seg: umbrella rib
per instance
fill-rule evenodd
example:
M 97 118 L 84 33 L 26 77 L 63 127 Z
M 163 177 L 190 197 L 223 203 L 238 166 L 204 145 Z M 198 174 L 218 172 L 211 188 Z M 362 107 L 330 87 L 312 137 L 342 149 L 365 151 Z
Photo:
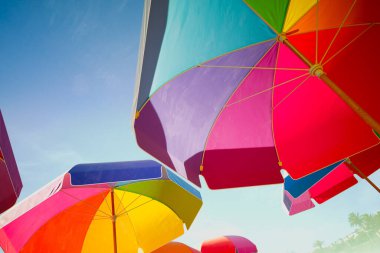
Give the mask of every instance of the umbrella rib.
M 148 103 L 153 97 L 153 96 L 157 94 L 157 92 L 167 85 L 169 84 L 181 75 L 199 67 L 203 64 L 205 63 L 224 56 L 235 52 L 243 49 L 257 45 L 259 45 L 270 41 L 274 41 L 276 39 L 274 38 L 266 40 L 263 41 L 257 42 L 256 42 L 246 46 L 232 50 L 223 54 L 219 55 L 215 57 L 202 62 L 191 67 L 181 72 L 162 84 L 161 86 L 154 91 L 144 103 L 141 107 L 141 108 L 137 110 L 136 115 L 136 120 L 138 116 L 142 111 Z
M 150 202 L 154 200 L 155 199 L 151 199 L 137 206 L 132 208 L 133 209 L 125 210 L 125 212 L 119 214 L 118 216 L 120 217 L 126 215 L 128 215 L 128 212 L 133 211 L 133 210 L 142 206 L 149 203 Z
M 354 38 L 348 43 L 344 46 L 338 51 L 327 60 L 322 64 L 325 65 L 329 62 L 339 54 L 350 45 L 363 35 L 376 24 L 371 24 L 371 25 L 361 32 L 359 35 Z
M 6 163 L 4 155 L 1 149 L 1 146 L 0 148 L 0 153 L 2 154 L 3 158 L 4 159 L 0 159 L 1 160 L 3 161 L 6 168 L 7 175 L 11 178 L 11 176 L 8 166 L 7 161 Z M 13 191 L 17 196 L 17 191 L 13 181 L 14 180 L 10 180 L 12 187 Z
M 108 194 L 104 195 L 102 192 L 102 196 L 103 196 L 109 211 L 110 211 L 111 214 L 112 212 L 112 211 L 109 204 L 108 203 L 107 198 Z
M 354 0 L 349 10 L 346 14 L 339 27 L 333 38 L 325 52 L 321 60 L 321 65 L 322 63 L 330 49 L 335 41 L 343 26 L 347 19 L 351 13 L 355 5 L 357 0 Z
M 261 67 L 243 66 L 232 66 L 214 65 L 201 65 L 198 67 L 215 68 L 231 68 L 246 69 L 250 69 L 267 70 L 281 70 L 298 71 L 309 71 L 309 69 L 303 68 L 280 68 L 272 67 L 274 68 L 268 67 Z
M 367 112 L 358 104 L 346 93 L 335 83 L 322 71 L 319 71 L 318 77 L 330 88 L 358 115 L 361 119 L 373 129 L 377 132 L 380 132 L 380 124 Z M 311 67 L 315 67 L 303 54 L 286 39 L 282 42 L 299 57 L 306 64 Z M 363 32 L 349 43 L 350 44 L 363 34 Z M 367 28 L 364 32 L 368 31 L 372 27 L 376 24 L 372 24 L 371 26 Z M 338 52 L 341 52 L 344 48 Z
M 158 199 L 152 197 L 148 197 L 150 198 L 150 200 L 138 206 L 126 211 L 126 213 L 127 213 L 137 208 L 137 207 L 141 207 L 141 206 L 146 204 L 152 201 L 156 201 L 162 205 L 163 205 L 169 209 L 175 214 L 182 220 L 180 216 L 180 214 L 179 214 L 170 206 Z M 124 212 L 123 215 L 125 214 Z M 184 224 L 186 224 L 185 222 Z
M 320 0 L 317 0 L 316 9 L 316 46 L 315 61 L 316 65 L 318 62 L 318 44 L 319 30 L 318 32 L 319 26 L 319 14 Z
M 62 192 L 67 195 L 78 201 L 83 203 L 93 208 L 98 212 L 98 211 L 104 214 L 109 217 L 111 217 L 111 216 L 98 208 L 90 204 L 84 200 L 81 199 L 76 197 L 76 196 L 73 195 L 68 193 L 62 189 L 61 192 Z
M 278 31 L 271 26 L 273 25 L 271 25 L 256 11 L 253 7 L 248 4 L 246 0 L 243 0 L 243 1 L 257 16 L 258 17 L 277 35 L 279 35 Z
M 119 215 L 127 211 L 127 208 L 130 206 L 139 199 L 142 195 L 138 195 L 134 200 L 130 202 L 127 206 L 123 207 L 122 208 L 120 211 L 121 212 L 117 215 Z
M 122 203 L 123 198 L 124 198 L 126 191 L 123 191 L 123 193 L 122 198 L 121 198 L 117 207 L 115 211 L 115 213 L 118 213 L 119 208 Z M 117 195 L 116 197 L 118 198 Z
M 312 76 L 309 75 L 308 77 L 303 80 L 288 94 L 273 107 L 273 111 L 275 109 L 288 98 L 300 87 Z
M 97 218 L 107 219 L 111 219 L 107 216 L 101 215 L 94 213 L 96 214 L 92 214 L 87 212 L 75 212 L 68 210 L 64 211 L 63 212 L 71 214 L 81 216 L 85 216 L 83 215 Z
M 274 98 L 274 92 L 272 92 L 272 107 L 271 114 L 272 122 L 271 120 L 272 135 L 274 146 L 279 166 L 282 164 L 281 161 L 279 153 L 277 148 L 275 136 L 274 129 L 274 120 L 273 122 L 274 114 L 273 108 Z M 275 69 L 273 73 L 272 87 L 276 86 L 275 85 L 277 74 L 277 69 Z M 278 64 L 279 55 L 280 51 L 280 47 L 278 47 L 277 50 L 276 61 L 275 66 L 279 65 Z
M 99 218 L 109 218 L 109 216 L 98 214 L 97 214 L 99 210 L 95 210 L 97 211 L 95 213 L 81 212 L 74 212 L 70 210 L 70 208 L 63 211 L 64 212 L 75 214 L 82 215 L 82 214 L 91 216 L 95 217 L 96 216 Z
M 98 218 L 94 218 L 91 220 L 95 221 L 110 220 L 112 219 L 109 217 L 96 217 Z
M 254 65 L 244 78 L 243 78 L 234 90 L 230 95 L 224 104 L 224 105 L 220 110 L 213 123 L 207 135 L 203 149 L 201 162 L 200 167 L 200 172 L 204 171 L 203 170 L 203 165 L 205 154 L 206 149 L 209 138 L 214 127 L 219 118 L 223 111 L 226 106 L 226 105 L 241 86 L 249 75 L 253 72 L 255 66 L 257 66 L 261 61 L 267 54 L 267 53 L 271 51 L 272 49 L 277 43 L 273 43 L 273 44 L 263 55 Z
M 348 28 L 360 26 L 367 26 L 373 24 L 380 24 L 379 22 L 368 22 L 366 23 L 361 23 L 353 24 L 343 25 L 342 28 Z M 302 35 L 310 33 L 315 30 L 304 30 L 306 31 L 298 32 L 294 34 L 289 35 L 289 37 L 295 36 Z M 337 29 L 341 26 L 339 25 L 340 26 L 335 26 L 323 28 L 319 28 L 319 32 L 324 31 L 335 29 Z
M 135 227 L 133 223 L 131 218 L 129 216 L 127 212 L 126 216 L 130 222 L 131 226 L 132 226 L 133 232 L 135 236 L 134 237 L 136 242 L 139 247 L 141 246 L 138 239 Z
M 261 94 L 269 91 L 274 90 L 274 89 L 289 83 L 298 79 L 306 76 L 310 74 L 309 73 L 305 73 L 301 75 L 291 79 L 278 84 L 269 88 L 253 94 L 251 95 L 234 102 L 224 106 L 227 107 L 228 107 L 245 101 L 251 99 L 251 98 Z

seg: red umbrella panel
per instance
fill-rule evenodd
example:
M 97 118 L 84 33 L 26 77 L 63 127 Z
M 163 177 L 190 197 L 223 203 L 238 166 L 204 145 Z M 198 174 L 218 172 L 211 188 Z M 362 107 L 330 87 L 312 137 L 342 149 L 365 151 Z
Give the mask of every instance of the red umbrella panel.
M 0 190 L 0 213 L 5 211 L 15 204 L 20 194 L 22 187 L 23 187 L 20 175 L 12 149 L 8 134 L 6 129 L 4 119 L 0 110 Z

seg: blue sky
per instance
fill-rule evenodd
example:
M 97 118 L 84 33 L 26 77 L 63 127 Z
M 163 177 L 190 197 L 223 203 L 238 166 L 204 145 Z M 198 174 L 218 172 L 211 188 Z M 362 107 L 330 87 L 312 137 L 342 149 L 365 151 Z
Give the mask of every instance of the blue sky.
M 147 155 L 136 146 L 131 127 L 131 117 L 135 75 L 143 5 L 143 0 L 75 1 L 14 1 L 0 0 L 0 107 L 3 113 L 24 184 L 22 199 L 76 164 L 80 163 L 150 159 Z M 282 186 L 256 187 L 218 191 L 201 190 L 205 203 L 194 225 L 180 240 L 198 249 L 203 240 L 217 236 L 233 234 L 245 236 L 257 244 L 261 252 L 276 253 L 300 253 L 311 252 L 313 241 L 320 240 L 331 242 L 351 232 L 346 218 L 350 212 L 374 212 L 380 210 L 380 200 L 377 193 L 365 183 L 361 183 L 321 206 L 299 215 L 289 217 L 282 206 Z M 380 184 L 380 173 L 373 175 L 375 183 Z

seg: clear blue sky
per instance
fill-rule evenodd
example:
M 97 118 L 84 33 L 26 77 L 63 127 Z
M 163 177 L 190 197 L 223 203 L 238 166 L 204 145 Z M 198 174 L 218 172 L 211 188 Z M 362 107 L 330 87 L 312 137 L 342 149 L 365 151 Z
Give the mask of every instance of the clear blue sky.
M 18 1 L 0 0 L 0 104 L 24 183 L 22 198 L 27 196 L 76 164 L 80 163 L 148 159 L 149 157 L 136 146 L 131 127 L 131 116 L 135 73 L 143 5 L 143 0 L 39 1 Z M 380 210 L 380 199 L 377 193 L 366 184 L 362 182 L 356 186 L 321 206 L 299 215 L 289 217 L 282 206 L 282 186 L 273 186 L 217 191 L 202 190 L 205 204 L 193 226 L 180 240 L 198 249 L 203 240 L 222 235 L 234 234 L 246 236 L 258 245 L 261 253 L 309 253 L 315 240 L 331 242 L 351 232 L 346 218 L 350 212 L 374 212 Z M 380 172 L 372 177 L 380 185 Z

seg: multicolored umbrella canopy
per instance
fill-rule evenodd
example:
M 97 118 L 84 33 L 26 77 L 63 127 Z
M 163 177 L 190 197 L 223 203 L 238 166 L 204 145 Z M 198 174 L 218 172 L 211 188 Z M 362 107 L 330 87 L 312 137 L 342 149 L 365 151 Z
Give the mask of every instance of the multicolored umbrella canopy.
M 376 71 L 380 69 L 378 38 L 380 31 L 380 0 L 280 0 L 276 1 L 252 0 L 174 0 L 152 1 L 146 0 L 136 90 L 136 115 L 134 125 L 137 141 L 140 147 L 199 186 L 199 174 L 203 175 L 209 187 L 214 189 L 282 183 L 281 168 L 295 179 L 299 179 L 363 151 L 379 145 L 380 119 L 380 108 L 378 101 L 379 88 Z
M 150 252 L 173 240 L 184 233 L 184 226 L 190 227 L 202 204 L 201 196 L 197 190 L 180 178 L 154 161 L 136 161 L 130 162 L 87 164 L 78 165 L 36 193 L 7 211 L 0 218 L 0 244 L 5 252 L 90 252 Z
M 355 173 L 362 172 L 358 175 L 364 178 L 375 172 L 380 166 L 380 146 L 377 146 L 362 152 L 347 159 L 338 162 L 326 168 L 298 180 L 294 180 L 289 176 L 285 177 L 284 190 L 284 203 L 289 212 L 290 216 L 305 211 L 314 207 L 313 199 L 319 204 L 321 204 L 356 184 L 358 182 L 354 175 Z
M 201 252 L 204 253 L 257 253 L 258 251 L 256 245 L 249 240 L 243 237 L 237 236 L 225 236 L 207 241 L 204 242 L 201 247 Z
M 151 253 L 200 253 L 200 251 L 194 249 L 182 243 L 176 242 L 171 242 L 167 244 L 158 249 Z
M 21 192 L 23 186 L 19 172 L 8 135 L 6 130 L 5 123 L 1 111 L 0 112 L 0 213 L 5 211 L 15 204 Z

